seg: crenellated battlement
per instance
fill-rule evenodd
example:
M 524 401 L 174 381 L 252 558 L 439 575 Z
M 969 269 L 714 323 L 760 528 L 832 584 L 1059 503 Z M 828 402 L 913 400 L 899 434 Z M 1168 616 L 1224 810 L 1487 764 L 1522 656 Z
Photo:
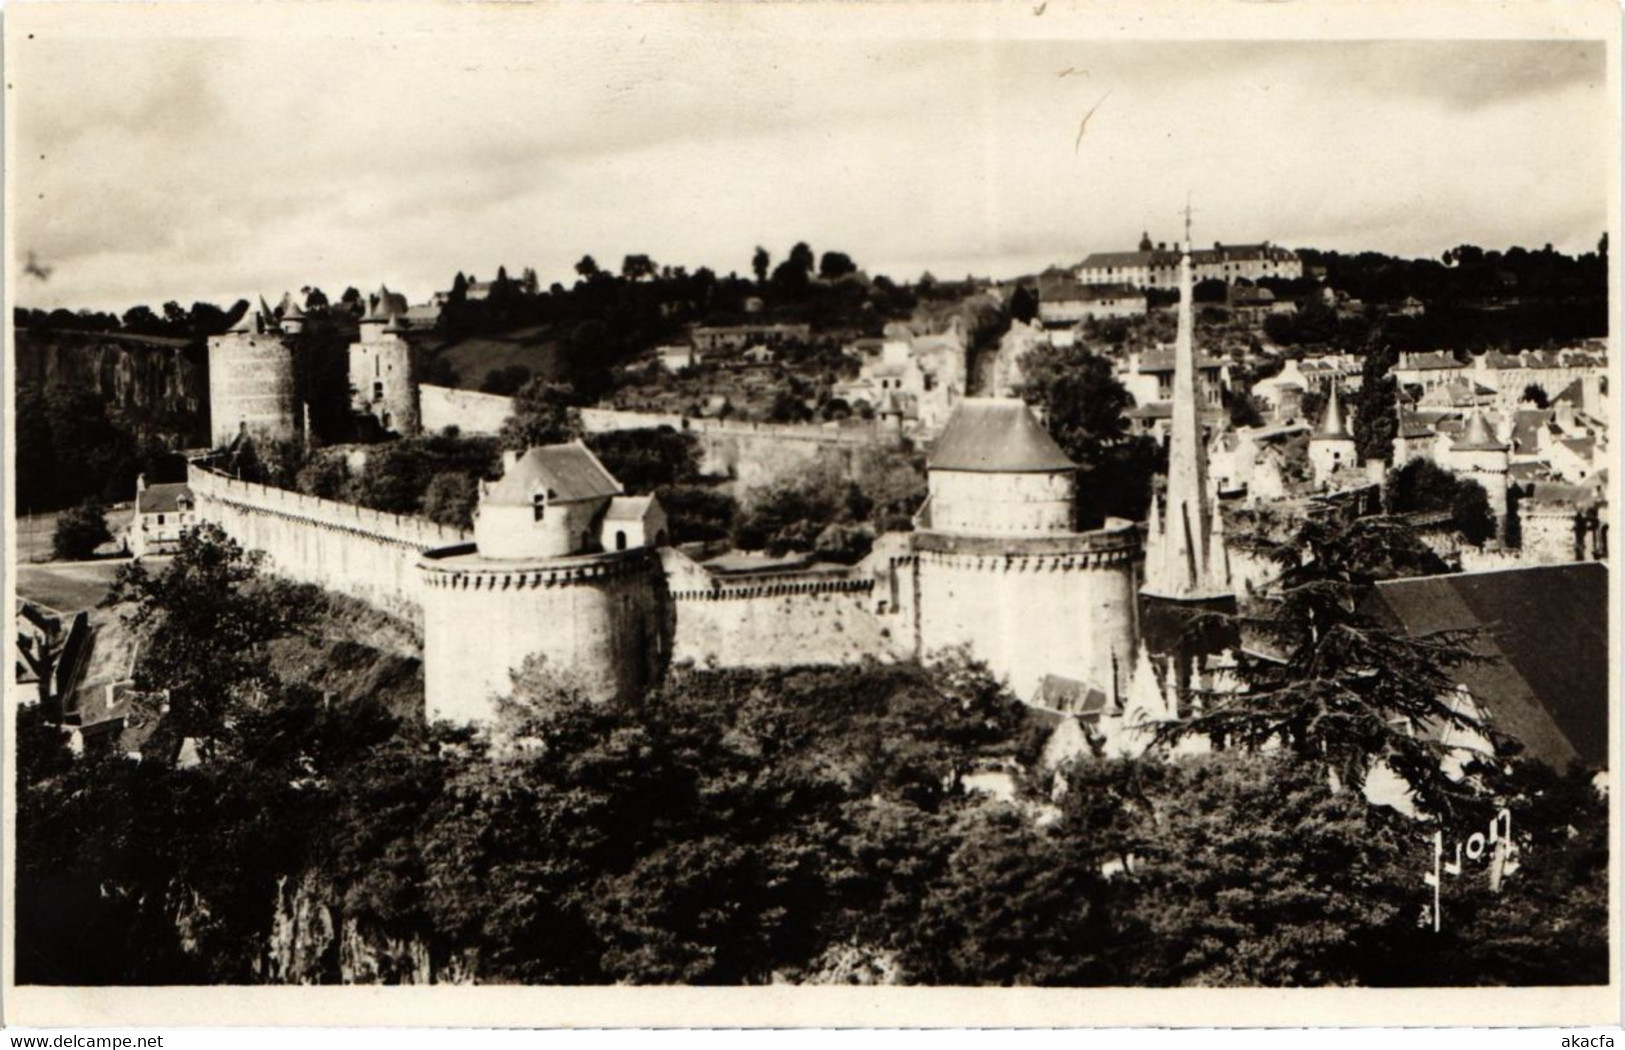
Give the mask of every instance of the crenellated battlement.
M 538 560 L 532 563 L 480 559 L 472 543 L 425 552 L 420 563 L 425 585 L 431 588 L 498 591 L 567 587 L 646 573 L 658 559 L 655 549 L 648 548 L 567 558 Z
M 468 531 L 415 517 L 399 515 L 238 479 L 215 469 L 199 458 L 188 463 L 188 484 L 200 501 L 215 500 L 249 512 L 257 512 L 296 520 L 319 527 L 418 551 L 468 542 L 472 536 Z

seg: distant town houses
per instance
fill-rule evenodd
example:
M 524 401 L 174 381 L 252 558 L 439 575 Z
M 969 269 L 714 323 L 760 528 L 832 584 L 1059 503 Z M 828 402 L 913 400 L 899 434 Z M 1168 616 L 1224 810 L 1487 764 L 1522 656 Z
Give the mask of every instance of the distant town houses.
M 1106 285 L 1123 284 L 1139 288 L 1173 289 L 1178 285 L 1180 252 L 1163 244 L 1153 244 L 1148 234 L 1142 236 L 1138 250 L 1092 253 L 1076 270 L 1076 280 L 1087 285 Z M 1195 249 L 1192 254 L 1193 281 L 1220 280 L 1231 285 L 1240 280 L 1254 282 L 1263 278 L 1297 279 L 1303 276 L 1303 265 L 1295 252 L 1266 242 L 1255 244 L 1227 245 L 1217 243 L 1210 249 Z
M 1151 435 L 1163 441 L 1168 436 L 1174 391 L 1175 351 L 1170 348 L 1152 351 L 1132 352 L 1116 362 L 1117 378 L 1134 400 L 1134 406 L 1125 412 L 1132 432 Z M 1198 409 L 1203 419 L 1204 430 L 1211 431 L 1224 417 L 1223 394 L 1230 384 L 1229 360 L 1203 355 L 1196 359 Z
M 887 326 L 881 340 L 861 340 L 848 347 L 848 354 L 860 360 L 859 374 L 855 379 L 834 384 L 831 394 L 846 401 L 854 407 L 866 406 L 878 416 L 894 416 L 906 429 L 934 433 L 945 425 L 951 412 L 967 391 L 969 341 L 962 321 L 956 316 L 941 333 L 918 333 L 909 325 L 895 323 Z
M 690 335 L 693 348 L 702 355 L 739 353 L 758 345 L 774 350 L 789 346 L 804 346 L 811 340 L 811 325 L 803 323 L 718 326 L 696 326 Z

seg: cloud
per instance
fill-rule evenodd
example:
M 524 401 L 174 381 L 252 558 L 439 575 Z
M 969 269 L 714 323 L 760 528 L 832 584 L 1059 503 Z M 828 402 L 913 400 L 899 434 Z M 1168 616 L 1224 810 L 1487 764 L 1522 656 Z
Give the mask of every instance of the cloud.
M 1144 43 L 797 39 L 742 31 L 730 37 L 643 34 L 615 25 L 553 37 L 515 19 L 498 19 L 499 34 L 294 36 L 275 45 L 227 38 L 60 42 L 18 52 L 17 247 L 59 267 L 41 305 L 108 306 L 207 297 L 223 300 L 316 282 L 329 289 L 387 281 L 422 299 L 457 272 L 534 265 L 545 280 L 564 279 L 584 252 L 606 261 L 643 251 L 663 262 L 745 271 L 756 243 L 781 256 L 795 240 L 846 251 L 872 272 L 1012 275 L 1136 241 L 1142 228 L 1171 239 L 1187 191 L 1196 199 L 1199 237 L 1425 253 L 1462 241 L 1589 247 L 1606 221 L 1608 117 L 1600 46 L 1544 42 Z M 1072 148 L 1080 115 L 1109 91 L 1079 150 Z

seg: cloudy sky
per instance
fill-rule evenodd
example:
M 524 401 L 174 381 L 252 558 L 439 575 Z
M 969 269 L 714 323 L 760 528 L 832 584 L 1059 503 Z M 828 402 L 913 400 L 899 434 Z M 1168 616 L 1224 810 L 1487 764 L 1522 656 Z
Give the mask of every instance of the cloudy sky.
M 222 301 L 314 283 L 332 292 L 386 282 L 421 301 L 460 269 L 487 278 L 500 262 L 564 281 L 583 252 L 611 265 L 635 251 L 665 263 L 746 272 L 757 243 L 779 258 L 794 241 L 848 252 L 871 273 L 1011 276 L 1152 236 L 1173 239 L 1187 191 L 1194 201 L 1198 241 L 1267 239 L 1295 246 L 1432 254 L 1460 242 L 1589 250 L 1608 223 L 1609 111 L 1603 46 L 1568 42 L 1075 42 L 1052 40 L 810 38 L 741 22 L 726 33 L 669 33 L 631 16 L 553 33 L 545 18 L 511 17 L 461 31 L 399 30 L 378 6 L 365 18 L 326 33 L 117 37 L 43 32 L 13 43 L 7 77 L 14 85 L 14 253 L 54 268 L 49 281 L 25 278 L 14 294 L 23 305 L 117 308 L 172 299 Z M 1080 118 L 1098 104 L 1079 144 Z

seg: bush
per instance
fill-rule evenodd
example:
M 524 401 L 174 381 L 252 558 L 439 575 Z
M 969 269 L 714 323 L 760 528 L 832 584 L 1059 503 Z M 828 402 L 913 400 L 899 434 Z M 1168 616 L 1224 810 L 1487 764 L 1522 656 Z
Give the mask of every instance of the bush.
M 57 519 L 53 540 L 54 556 L 60 560 L 81 560 L 91 557 L 97 548 L 113 539 L 105 521 L 107 509 L 100 501 L 92 498 L 79 505 L 62 512 Z

